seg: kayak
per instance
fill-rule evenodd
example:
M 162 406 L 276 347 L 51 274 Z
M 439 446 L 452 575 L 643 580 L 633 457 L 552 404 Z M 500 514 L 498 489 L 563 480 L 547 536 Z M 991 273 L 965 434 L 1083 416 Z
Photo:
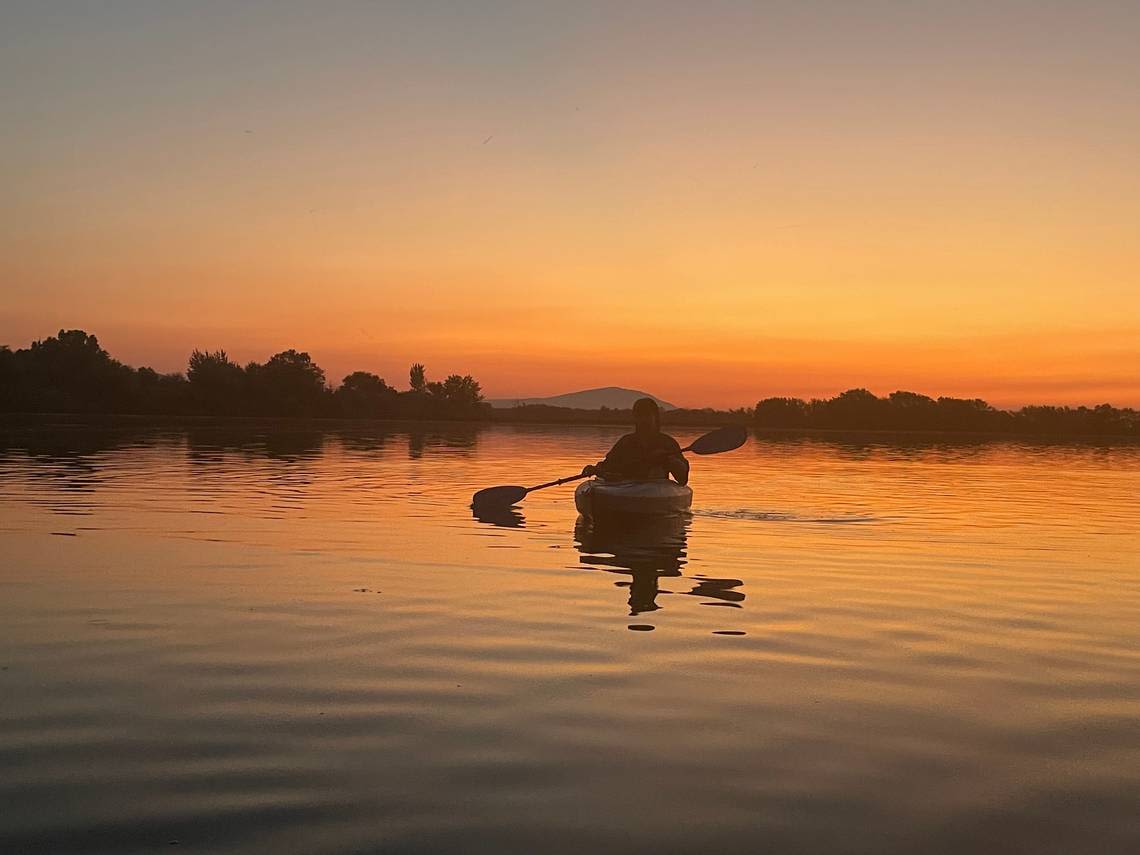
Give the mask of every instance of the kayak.
M 609 515 L 645 514 L 650 515 L 675 514 L 688 510 L 691 506 L 693 493 L 691 488 L 668 479 L 660 479 L 641 481 L 609 481 L 595 478 L 581 483 L 575 491 L 575 503 L 579 512 L 585 516 L 596 518 Z

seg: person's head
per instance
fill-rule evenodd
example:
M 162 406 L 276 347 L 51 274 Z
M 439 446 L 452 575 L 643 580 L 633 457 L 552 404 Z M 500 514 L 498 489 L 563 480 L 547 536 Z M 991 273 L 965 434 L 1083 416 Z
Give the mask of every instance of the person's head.
M 633 405 L 632 410 L 635 428 L 635 432 L 644 435 L 660 432 L 660 417 L 658 405 L 653 399 L 646 397 L 637 400 Z

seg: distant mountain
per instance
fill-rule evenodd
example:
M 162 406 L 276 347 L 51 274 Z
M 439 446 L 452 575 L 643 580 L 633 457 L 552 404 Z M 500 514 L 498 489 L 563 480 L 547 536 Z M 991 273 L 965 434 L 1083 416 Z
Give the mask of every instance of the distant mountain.
M 543 405 L 578 409 L 595 410 L 605 407 L 612 409 L 629 409 L 636 400 L 643 397 L 653 398 L 662 410 L 670 410 L 677 409 L 674 405 L 642 391 L 616 387 L 604 387 L 540 398 L 492 399 L 488 401 L 493 407 L 503 409 L 523 405 Z

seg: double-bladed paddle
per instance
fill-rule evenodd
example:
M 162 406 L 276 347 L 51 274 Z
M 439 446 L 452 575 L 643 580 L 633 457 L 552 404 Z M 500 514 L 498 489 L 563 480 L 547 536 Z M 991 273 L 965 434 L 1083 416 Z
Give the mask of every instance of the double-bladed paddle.
M 491 487 L 483 489 L 475 493 L 472 499 L 472 508 L 508 507 L 519 502 L 530 492 L 579 480 L 589 476 L 584 473 L 528 487 L 513 485 Z M 744 426 L 729 426 L 705 434 L 681 450 L 682 453 L 690 451 L 699 455 L 707 455 L 721 453 L 737 449 L 746 442 L 748 434 Z

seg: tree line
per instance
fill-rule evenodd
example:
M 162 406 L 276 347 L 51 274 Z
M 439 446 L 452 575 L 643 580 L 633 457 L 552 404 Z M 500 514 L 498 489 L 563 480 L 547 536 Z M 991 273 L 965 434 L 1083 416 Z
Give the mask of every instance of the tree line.
M 94 336 L 80 330 L 62 330 L 56 335 L 14 351 L 0 346 L 0 412 L 161 414 L 172 415 L 329 417 L 339 418 L 474 419 L 487 411 L 479 383 L 471 376 L 452 375 L 441 381 L 428 381 L 423 364 L 411 365 L 408 390 L 399 391 L 374 374 L 360 370 L 347 375 L 335 389 L 327 382 L 325 373 L 307 353 L 291 349 L 274 354 L 263 363 L 250 362 L 243 366 L 230 359 L 224 350 L 193 350 L 184 373 L 160 373 L 148 367 L 135 369 L 111 357 Z
M 629 410 L 585 410 L 535 405 L 493 411 L 484 401 L 480 385 L 472 376 L 452 374 L 441 381 L 429 381 L 422 363 L 410 366 L 407 390 L 398 390 L 373 373 L 357 371 L 347 375 L 335 389 L 308 353 L 291 349 L 275 354 L 263 363 L 236 364 L 223 350 L 193 350 L 184 373 L 160 373 L 146 367 L 135 369 L 111 357 L 94 336 L 80 330 L 62 330 L 57 334 L 17 351 L 0 345 L 0 412 L 300 417 L 386 419 L 629 424 Z M 757 429 L 933 431 L 1062 436 L 1115 436 L 1140 438 L 1140 411 L 1103 404 L 1093 407 L 1027 406 L 1015 411 L 998 409 L 980 399 L 936 398 L 902 390 L 881 398 L 865 389 L 851 389 L 831 399 L 765 398 L 748 410 L 679 409 L 663 413 L 663 423 L 674 426 L 705 426 L 727 423 L 752 423 Z
M 1012 411 L 995 408 L 983 400 L 946 397 L 934 398 L 908 391 L 896 391 L 885 397 L 879 397 L 865 389 L 851 389 L 833 398 L 805 400 L 785 397 L 772 397 L 759 401 L 753 411 L 754 424 L 760 429 L 941 431 L 1063 436 L 1117 436 L 1140 437 L 1140 411 L 1103 404 L 1094 407 L 1028 406 Z

